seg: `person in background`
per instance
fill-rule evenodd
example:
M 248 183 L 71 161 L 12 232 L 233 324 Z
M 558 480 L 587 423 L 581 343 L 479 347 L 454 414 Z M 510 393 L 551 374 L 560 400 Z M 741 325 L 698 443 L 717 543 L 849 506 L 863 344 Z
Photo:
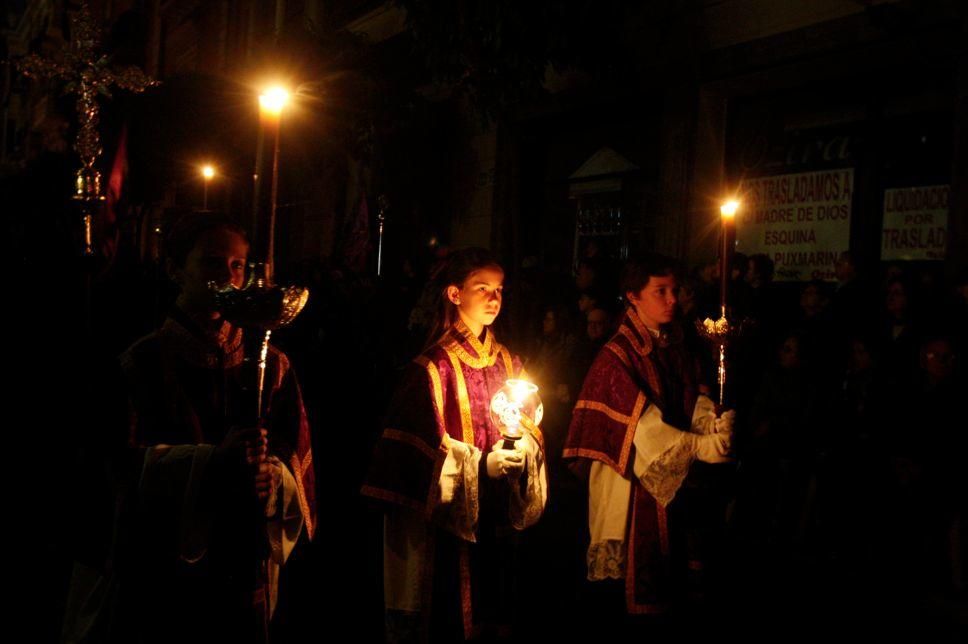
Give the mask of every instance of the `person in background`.
M 314 481 L 309 427 L 298 383 L 285 354 L 270 346 L 265 379 L 265 413 L 260 427 L 252 393 L 256 375 L 243 360 L 244 330 L 221 317 L 208 285 L 243 286 L 249 245 L 242 229 L 231 219 L 214 213 L 194 213 L 175 222 L 166 239 L 166 268 L 180 292 L 162 327 L 133 344 L 121 357 L 121 390 L 127 394 L 125 435 L 117 437 L 114 454 L 118 497 L 114 547 L 102 571 L 76 568 L 65 621 L 64 641 L 153 642 L 264 642 L 277 599 L 279 572 L 302 532 L 311 538 L 315 529 Z

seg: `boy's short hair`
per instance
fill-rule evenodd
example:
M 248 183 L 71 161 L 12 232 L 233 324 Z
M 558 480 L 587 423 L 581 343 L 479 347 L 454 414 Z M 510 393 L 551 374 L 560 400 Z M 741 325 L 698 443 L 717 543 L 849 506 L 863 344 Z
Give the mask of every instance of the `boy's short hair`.
M 650 277 L 664 277 L 677 275 L 678 265 L 676 261 L 669 257 L 655 253 L 647 253 L 631 258 L 626 262 L 623 272 L 621 283 L 621 291 L 623 296 L 629 292 L 637 293 L 648 284 Z
M 209 232 L 219 229 L 225 229 L 237 234 L 248 242 L 246 231 L 233 219 L 221 213 L 202 212 L 204 213 L 190 213 L 182 216 L 173 223 L 166 236 L 164 246 L 165 255 L 178 267 L 184 267 L 188 255 L 202 236 Z

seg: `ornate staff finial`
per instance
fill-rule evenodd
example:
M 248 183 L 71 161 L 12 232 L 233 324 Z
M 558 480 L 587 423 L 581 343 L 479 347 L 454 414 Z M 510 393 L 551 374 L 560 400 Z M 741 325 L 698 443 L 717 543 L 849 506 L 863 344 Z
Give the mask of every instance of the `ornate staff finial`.
M 714 320 L 707 318 L 703 321 L 696 320 L 697 332 L 718 350 L 718 369 L 719 405 L 724 407 L 727 375 L 727 361 L 726 350 L 729 345 L 739 339 L 753 326 L 753 322 L 745 318 L 738 320 L 727 317 L 729 313 L 727 293 L 731 274 L 733 253 L 732 239 L 735 228 L 735 218 L 741 204 L 733 198 L 721 205 L 720 212 L 722 217 L 720 265 L 720 319 Z
M 92 255 L 91 218 L 94 204 L 104 199 L 101 193 L 101 174 L 94 166 L 102 152 L 98 131 L 99 107 L 95 97 L 99 94 L 109 97 L 112 86 L 138 93 L 159 83 L 134 65 L 111 69 L 109 56 L 96 54 L 99 44 L 98 31 L 91 18 L 86 3 L 82 3 L 80 10 L 71 17 L 71 46 L 61 60 L 48 59 L 35 54 L 28 55 L 19 62 L 19 69 L 27 77 L 42 80 L 61 80 L 66 82 L 65 93 L 77 94 L 76 108 L 80 125 L 74 147 L 80 158 L 82 166 L 76 175 L 74 199 L 82 202 L 84 214 L 84 255 Z

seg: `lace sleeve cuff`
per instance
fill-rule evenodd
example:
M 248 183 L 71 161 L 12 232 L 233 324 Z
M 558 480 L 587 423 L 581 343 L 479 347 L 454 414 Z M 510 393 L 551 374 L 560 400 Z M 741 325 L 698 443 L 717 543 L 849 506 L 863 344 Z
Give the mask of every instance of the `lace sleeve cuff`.
M 527 455 L 525 469 L 521 475 L 527 479 L 520 485 L 512 482 L 510 495 L 509 512 L 512 526 L 519 531 L 536 524 L 543 512 L 547 499 L 547 476 L 543 453 L 541 449 L 530 435 L 526 435 L 521 439 Z
M 660 410 L 654 405 L 650 405 L 639 419 L 633 441 L 636 450 L 633 465 L 634 474 L 650 494 L 663 506 L 668 505 L 681 485 L 695 456 L 694 434 L 682 431 L 664 422 Z
M 598 581 L 608 579 L 624 579 L 625 575 L 626 555 L 626 543 L 616 540 L 607 540 L 590 544 L 586 555 L 587 571 L 587 577 L 589 581 Z
M 435 520 L 444 528 L 461 538 L 475 543 L 479 511 L 479 470 L 482 452 L 474 446 L 454 439 L 446 439 L 448 451 L 439 478 L 439 502 L 433 513 Z
M 652 496 L 664 507 L 671 502 L 684 480 L 695 457 L 695 447 L 688 441 L 686 436 L 682 436 L 679 440 L 653 461 L 645 472 L 639 476 L 641 483 Z

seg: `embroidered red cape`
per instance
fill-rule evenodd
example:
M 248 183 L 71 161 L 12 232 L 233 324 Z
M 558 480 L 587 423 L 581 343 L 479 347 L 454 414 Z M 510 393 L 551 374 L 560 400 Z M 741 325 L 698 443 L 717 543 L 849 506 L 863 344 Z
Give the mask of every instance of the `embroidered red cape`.
M 664 421 L 684 431 L 688 431 L 698 392 L 698 366 L 684 351 L 680 336 L 675 330 L 664 332 L 655 340 L 634 311 L 628 309 L 618 330 L 597 356 L 586 378 L 574 410 L 563 454 L 566 459 L 573 459 L 572 468 L 586 476 L 591 461 L 603 462 L 624 477 L 633 480 L 630 527 L 626 563 L 626 604 L 629 613 L 659 613 L 668 607 L 672 592 L 669 529 L 666 511 L 637 481 L 632 472 L 633 440 L 638 420 L 648 404 L 655 404 L 662 413 Z
M 439 496 L 438 481 L 448 451 L 444 435 L 475 446 L 486 455 L 501 436 L 489 413 L 490 399 L 510 378 L 524 377 L 520 362 L 507 348 L 497 342 L 488 328 L 482 342 L 463 323 L 458 323 L 435 345 L 418 356 L 408 368 L 385 420 L 384 430 L 376 445 L 370 467 L 361 492 L 366 496 L 417 512 L 430 522 Z M 424 590 L 424 606 L 429 616 L 433 584 L 451 581 L 440 577 L 449 575 L 451 571 L 433 570 L 434 561 L 448 568 L 457 568 L 464 638 L 477 637 L 485 617 L 479 603 L 481 589 L 475 580 L 481 575 L 480 545 L 458 540 L 455 546 L 445 535 L 437 535 L 427 546 L 424 576 L 429 582 Z M 453 561 L 441 554 L 445 547 L 456 550 Z M 536 428 L 531 431 L 541 445 L 541 437 Z
M 243 356 L 242 330 L 225 322 L 219 332 L 219 344 L 204 340 L 190 330 L 191 323 L 181 320 L 184 313 L 167 318 L 161 328 L 133 344 L 120 358 L 131 404 L 129 444 L 136 447 L 163 444 L 221 443 L 226 427 L 239 412 L 240 368 Z M 271 444 L 278 446 L 293 473 L 308 536 L 312 539 L 316 528 L 315 488 L 310 429 L 298 382 L 285 354 L 270 346 L 267 362 L 266 384 L 267 414 Z M 225 411 L 220 417 L 202 416 L 200 400 L 213 395 L 222 397 Z M 196 384 L 207 391 L 190 391 Z

